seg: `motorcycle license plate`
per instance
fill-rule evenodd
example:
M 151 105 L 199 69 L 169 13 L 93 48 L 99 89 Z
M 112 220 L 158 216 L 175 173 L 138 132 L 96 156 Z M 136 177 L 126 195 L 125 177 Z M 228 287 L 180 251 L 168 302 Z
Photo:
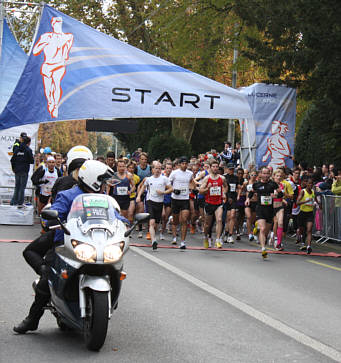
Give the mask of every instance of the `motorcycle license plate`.
M 89 207 L 93 207 L 104 208 L 108 209 L 109 207 L 107 198 L 104 195 L 103 197 L 99 195 L 97 196 L 88 196 L 84 195 L 83 198 L 83 205 L 85 208 Z

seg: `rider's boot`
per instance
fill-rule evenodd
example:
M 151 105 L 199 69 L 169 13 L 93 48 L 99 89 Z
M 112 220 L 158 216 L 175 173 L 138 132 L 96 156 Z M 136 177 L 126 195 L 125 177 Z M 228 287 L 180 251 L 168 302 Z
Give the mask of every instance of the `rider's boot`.
M 46 278 L 44 282 L 43 279 L 41 279 L 37 285 L 35 299 L 30 309 L 29 314 L 20 324 L 17 325 L 12 329 L 16 332 L 20 334 L 24 334 L 28 331 L 32 331 L 37 330 L 40 318 L 41 318 L 44 312 L 44 308 L 48 302 L 50 298 L 49 292 L 45 290 L 46 285 L 48 289 Z M 43 287 L 43 289 L 40 288 Z

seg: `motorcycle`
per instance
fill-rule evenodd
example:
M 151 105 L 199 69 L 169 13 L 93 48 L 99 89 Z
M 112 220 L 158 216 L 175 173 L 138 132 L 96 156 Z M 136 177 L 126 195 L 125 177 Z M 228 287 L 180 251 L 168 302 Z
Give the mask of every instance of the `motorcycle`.
M 149 218 L 149 213 L 140 213 L 136 215 L 133 225 L 128 229 L 119 216 L 120 206 L 111 196 L 100 194 L 80 194 L 73 202 L 65 224 L 62 223 L 58 217 L 58 212 L 50 209 L 42 211 L 42 218 L 56 222 L 64 232 L 64 244 L 55 248 L 54 262 L 50 268 L 48 275 L 48 280 L 51 298 L 48 308 L 56 318 L 58 326 L 63 330 L 74 329 L 82 331 L 84 335 L 85 344 L 88 349 L 97 351 L 103 346 L 107 334 L 108 324 L 113 312 L 118 307 L 118 300 L 123 280 L 127 277 L 123 269 L 123 257 L 129 247 L 129 236 L 137 224 L 144 222 Z

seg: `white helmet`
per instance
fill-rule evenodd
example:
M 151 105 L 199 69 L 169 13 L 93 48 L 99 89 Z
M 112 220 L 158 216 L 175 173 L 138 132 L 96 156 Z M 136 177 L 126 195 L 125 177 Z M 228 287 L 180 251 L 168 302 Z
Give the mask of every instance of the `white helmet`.
M 85 146 L 81 145 L 77 145 L 77 146 L 72 147 L 67 154 L 67 168 L 69 169 L 70 164 L 76 159 L 91 160 L 93 159 L 93 155 L 90 149 Z
M 95 192 L 99 192 L 101 188 L 102 183 L 106 180 L 113 177 L 114 171 L 109 167 L 105 164 L 99 161 L 95 160 L 86 160 L 82 165 L 79 170 L 78 179 L 81 185 L 83 184 Z

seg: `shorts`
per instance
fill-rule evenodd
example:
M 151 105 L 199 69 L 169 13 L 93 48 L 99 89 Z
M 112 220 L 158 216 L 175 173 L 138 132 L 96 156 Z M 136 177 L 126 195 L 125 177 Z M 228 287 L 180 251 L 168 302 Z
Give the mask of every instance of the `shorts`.
M 274 208 L 274 215 L 276 215 L 279 210 L 284 209 L 284 206 L 279 206 L 281 207 Z
M 183 200 L 172 199 L 174 198 L 171 199 L 171 203 L 172 213 L 174 214 L 178 214 L 183 210 L 188 210 L 189 212 L 190 208 L 189 203 L 189 199 Z
M 314 215 L 313 211 L 309 212 L 305 212 L 301 210 L 299 214 L 298 215 L 298 225 L 301 227 L 306 227 L 306 225 L 309 221 L 310 222 L 314 223 Z
M 47 196 L 40 194 L 39 195 L 39 201 L 43 204 L 47 204 L 50 197 L 51 196 Z
M 250 202 L 250 205 L 247 207 L 245 208 L 250 208 L 251 210 L 251 212 L 256 212 L 256 210 L 257 202 Z
M 199 198 L 197 199 L 197 203 L 199 210 L 200 208 L 204 209 L 205 205 L 205 199 L 203 198 Z
M 271 206 L 263 206 L 257 205 L 256 210 L 256 220 L 262 219 L 266 220 L 266 223 L 271 224 L 273 223 L 274 211 L 273 207 Z
M 205 208 L 204 206 L 205 214 L 210 216 L 214 215 L 217 209 L 223 206 L 221 205 L 223 204 L 216 204 L 218 205 L 207 203 L 205 203 Z
M 130 205 L 130 197 L 128 196 L 119 196 L 113 195 L 113 197 L 117 202 L 119 205 L 121 210 L 128 210 Z
M 164 202 L 163 204 L 165 208 L 171 207 L 171 203 L 167 201 L 168 202 Z
M 150 215 L 150 219 L 154 219 L 156 223 L 160 223 L 162 214 L 163 206 L 163 202 L 155 202 L 151 200 L 148 200 L 147 203 L 148 212 Z
M 229 204 L 228 200 L 225 204 L 225 209 L 228 211 L 233 209 L 237 209 L 236 200 L 233 199 L 231 204 L 230 202 Z

